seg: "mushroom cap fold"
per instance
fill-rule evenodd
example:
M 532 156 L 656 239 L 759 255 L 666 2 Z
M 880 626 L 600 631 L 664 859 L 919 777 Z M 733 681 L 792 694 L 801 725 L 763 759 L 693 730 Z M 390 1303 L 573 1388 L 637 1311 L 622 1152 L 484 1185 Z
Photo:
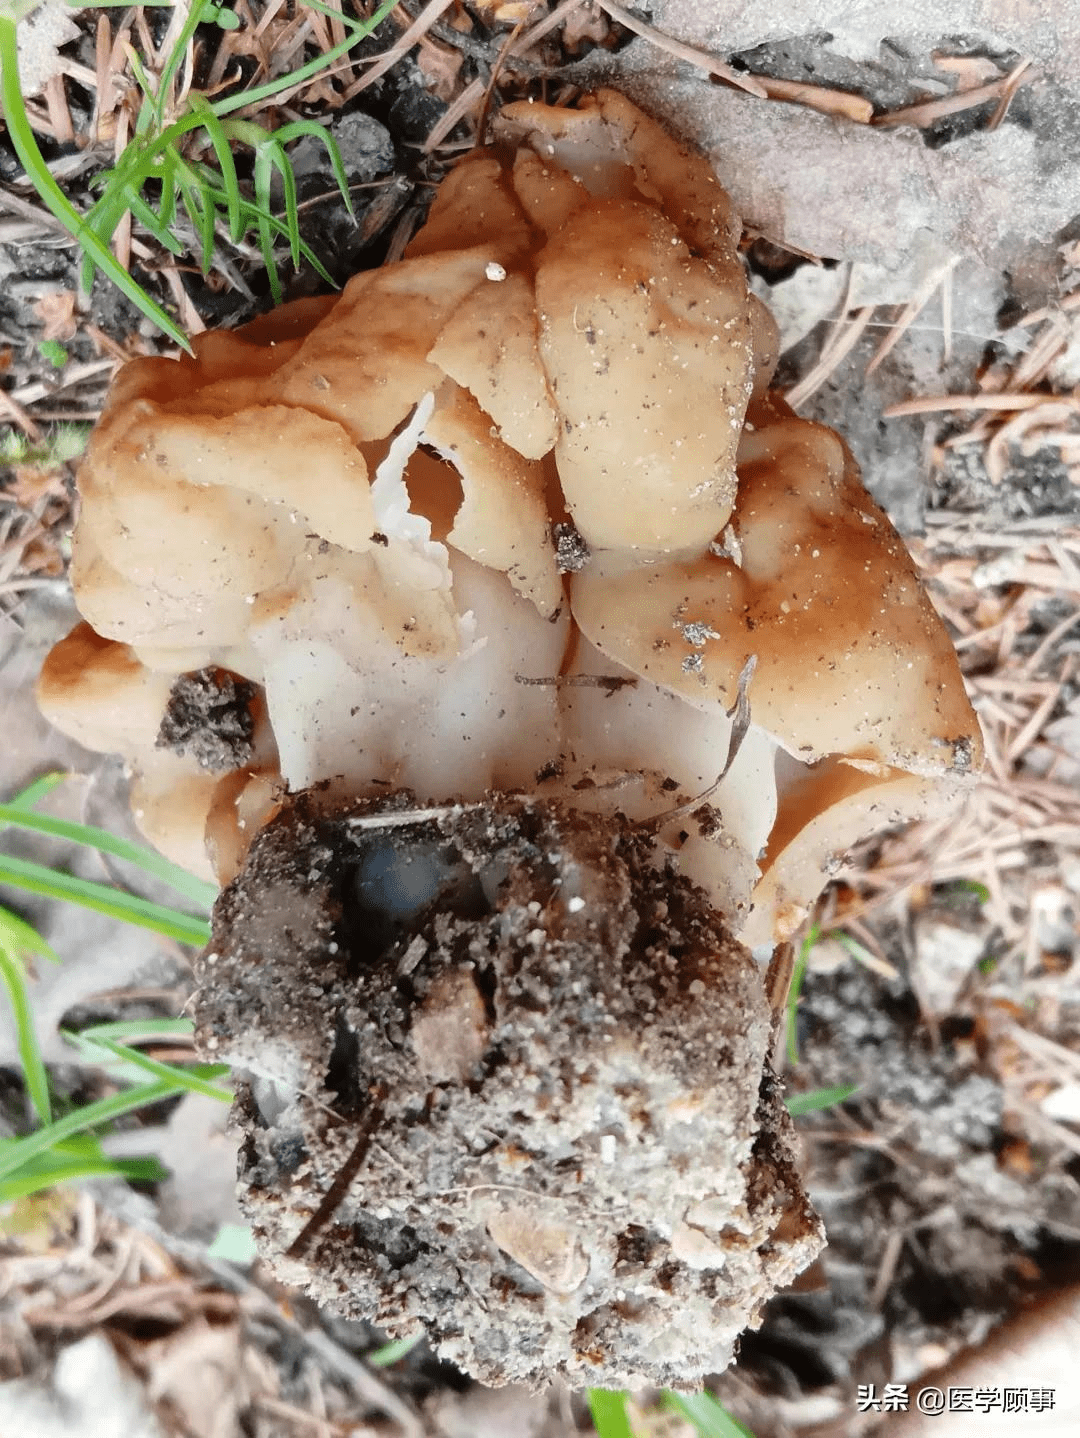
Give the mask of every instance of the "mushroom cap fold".
M 542 359 L 563 420 L 555 455 L 567 505 L 580 532 L 592 547 L 668 551 L 704 545 L 726 525 L 736 495 L 735 457 L 753 377 L 750 316 L 745 294 L 719 285 L 708 263 L 694 258 L 669 219 L 638 201 L 600 200 L 577 210 L 538 255 L 535 285 Z
M 981 743 L 950 641 L 920 582 L 917 571 L 887 517 L 863 489 L 850 456 L 831 429 L 790 417 L 742 437 L 738 494 L 732 520 L 738 560 L 715 546 L 691 559 L 640 565 L 615 554 L 602 556 L 571 580 L 571 603 L 577 624 L 605 654 L 695 704 L 719 709 L 733 704 L 740 670 L 752 654 L 757 660 L 748 695 L 754 723 L 773 734 L 788 751 L 811 764 L 832 754 L 932 776 L 970 773 L 981 765 Z

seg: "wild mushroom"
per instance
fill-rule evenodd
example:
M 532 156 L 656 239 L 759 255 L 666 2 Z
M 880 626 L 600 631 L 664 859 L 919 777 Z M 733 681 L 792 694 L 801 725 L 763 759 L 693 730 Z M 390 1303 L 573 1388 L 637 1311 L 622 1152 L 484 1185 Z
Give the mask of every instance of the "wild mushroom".
M 41 704 L 59 725 L 96 747 L 120 749 L 154 799 L 140 819 L 154 843 L 191 862 L 193 833 L 224 884 L 195 1000 L 199 1044 L 238 1067 L 242 1198 L 265 1256 L 320 1300 L 401 1333 L 424 1324 L 440 1351 L 490 1383 L 563 1373 L 575 1382 L 689 1384 L 727 1364 L 737 1334 L 822 1243 L 794 1165 L 791 1128 L 769 1065 L 774 1025 L 751 944 L 790 935 L 825 882 L 834 857 L 875 825 L 957 800 L 980 761 L 979 733 L 945 634 L 887 517 L 870 501 L 840 440 L 766 394 L 776 350 L 773 322 L 748 291 L 736 250 L 738 222 L 708 166 L 613 92 L 568 111 L 523 104 L 503 112 L 494 149 L 470 154 L 448 177 L 402 262 L 355 278 L 337 300 L 289 306 L 243 330 L 196 339 L 194 360 L 137 362 L 121 373 L 84 465 L 72 581 L 88 623 L 56 647 L 41 676 Z

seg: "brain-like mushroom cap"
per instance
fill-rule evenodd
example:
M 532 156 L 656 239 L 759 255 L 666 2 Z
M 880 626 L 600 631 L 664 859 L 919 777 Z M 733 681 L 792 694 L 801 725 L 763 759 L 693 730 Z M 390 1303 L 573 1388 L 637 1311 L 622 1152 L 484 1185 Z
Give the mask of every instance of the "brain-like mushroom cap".
M 691 558 L 642 566 L 619 554 L 603 555 L 571 580 L 574 618 L 593 643 L 611 658 L 697 705 L 731 706 L 740 672 L 750 655 L 757 657 L 749 692 L 753 721 L 772 733 L 789 752 L 810 763 L 832 756 L 934 776 L 969 772 L 981 762 L 977 727 L 958 675 L 954 651 L 896 531 L 860 483 L 853 461 L 834 431 L 790 416 L 745 434 L 740 447 L 739 491 L 726 548 L 715 544 Z
M 755 938 L 788 932 L 822 885 L 835 856 L 874 824 L 955 800 L 982 758 L 979 734 L 949 642 L 887 517 L 869 498 L 840 439 L 764 394 L 776 357 L 776 326 L 749 292 L 737 252 L 739 224 L 708 164 L 611 91 L 570 110 L 515 104 L 501 114 L 493 148 L 468 155 L 444 183 L 403 261 L 355 277 L 340 296 L 291 304 L 237 332 L 201 335 L 192 358 L 134 361 L 119 374 L 79 475 L 83 496 L 71 574 L 86 625 L 58 647 L 43 680 L 42 703 L 63 728 L 132 759 L 155 840 L 169 850 L 169 803 L 182 815 L 172 852 L 188 855 L 204 821 L 220 875 L 233 874 L 280 781 L 297 788 L 326 781 L 356 796 L 396 783 L 433 802 L 549 785 L 581 807 L 622 809 L 679 852 L 682 868 Z M 148 716 L 177 678 L 211 666 L 259 685 L 266 737 L 257 759 L 194 782 L 189 759 L 156 752 Z M 745 694 L 752 726 L 734 758 L 732 710 L 748 659 L 757 663 Z

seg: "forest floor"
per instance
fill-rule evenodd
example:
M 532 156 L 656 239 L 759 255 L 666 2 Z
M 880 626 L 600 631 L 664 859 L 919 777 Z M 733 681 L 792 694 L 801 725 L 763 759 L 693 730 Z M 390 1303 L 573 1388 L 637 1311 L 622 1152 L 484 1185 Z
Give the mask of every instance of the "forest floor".
M 335 281 L 400 255 L 448 166 L 474 143 L 491 107 L 528 95 L 567 104 L 596 82 L 615 83 L 712 155 L 748 221 L 743 252 L 755 288 L 780 316 L 785 347 L 777 381 L 800 413 L 833 424 L 848 437 L 868 484 L 903 532 L 954 638 L 990 755 L 984 779 L 962 819 L 900 830 L 863 847 L 822 900 L 799 999 L 787 1077 L 793 1091 L 857 1084 L 847 1103 L 800 1120 L 808 1187 L 826 1223 L 829 1248 L 793 1292 L 777 1297 L 714 1392 L 761 1438 L 855 1438 L 888 1418 L 855 1402 L 859 1385 L 920 1384 L 1019 1312 L 1080 1281 L 1080 229 L 1075 140 L 1080 133 L 1080 47 L 1063 19 L 1051 38 L 1015 6 L 994 32 L 975 30 L 959 0 L 930 23 L 883 2 L 882 37 L 818 23 L 830 7 L 798 2 L 786 34 L 742 5 L 663 0 L 627 11 L 607 0 L 439 0 L 401 5 L 345 58 L 248 115 L 269 128 L 301 119 L 327 123 L 341 146 L 357 217 L 349 219 L 320 145 L 301 139 L 294 149 L 302 234 Z M 382 1368 L 365 1360 L 383 1341 L 372 1329 L 332 1319 L 207 1242 L 237 1220 L 231 1186 L 232 1151 L 218 1114 L 189 1099 L 129 1140 L 162 1156 L 174 1178 L 149 1194 L 106 1182 L 25 1202 L 2 1241 L 0 1430 L 69 1434 L 384 1434 L 555 1438 L 592 1429 L 580 1394 L 481 1389 L 419 1348 Z M 56 811 L 128 832 L 122 775 L 46 728 L 29 693 L 41 657 L 74 619 L 65 575 L 74 510 L 73 468 L 119 362 L 171 350 L 168 340 L 103 278 L 79 291 L 80 253 L 28 183 L 5 135 L 0 135 L 0 673 L 0 797 L 52 766 L 76 773 Z M 132 55 L 159 74 L 186 6 L 41 12 L 23 61 L 28 115 L 50 170 L 77 209 L 93 203 L 95 178 L 124 151 L 138 110 Z M 44 1049 L 71 1093 L 87 1080 L 63 1055 L 60 1020 L 179 1012 L 192 988 L 184 951 L 5 892 L 66 959 L 36 990 Z M 280 0 L 236 0 L 236 28 L 201 24 L 178 83 L 215 94 L 240 93 L 330 51 L 342 37 L 339 19 Z M 271 303 L 258 245 L 222 233 L 208 275 L 191 252 L 174 256 L 136 223 L 118 242 L 132 273 L 185 331 L 242 323 Z M 17 1053 L 0 1023 L 3 1112 L 18 1106 Z M 287 298 L 326 288 L 312 268 L 281 264 Z M 1030 1390 L 1054 1387 L 1028 1324 Z M 640 1433 L 688 1434 L 642 1401 Z M 821 199 L 803 205 L 807 153 Z M 67 863 L 66 846 L 18 849 Z M 739 49 L 716 42 L 723 11 Z M 250 154 L 236 149 L 241 184 L 250 184 Z

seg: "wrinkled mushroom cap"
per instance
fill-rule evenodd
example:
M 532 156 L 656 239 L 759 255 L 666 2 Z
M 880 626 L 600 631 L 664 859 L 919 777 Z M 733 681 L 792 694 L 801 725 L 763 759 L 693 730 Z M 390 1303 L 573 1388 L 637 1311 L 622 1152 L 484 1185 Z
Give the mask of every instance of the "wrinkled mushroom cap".
M 740 449 L 739 490 L 726 551 L 715 545 L 691 559 L 641 566 L 615 554 L 602 556 L 573 580 L 573 610 L 579 626 L 605 654 L 695 704 L 728 707 L 734 702 L 739 673 L 750 654 L 758 659 L 749 692 L 753 721 L 774 735 L 786 750 L 810 764 L 831 756 L 935 776 L 969 772 L 978 765 L 970 706 L 958 678 L 954 651 L 897 533 L 863 488 L 850 455 L 832 430 L 791 417 L 745 435 Z
M 469 154 L 447 178 L 402 261 L 353 278 L 340 296 L 291 304 L 239 331 L 198 337 L 193 358 L 135 361 L 120 372 L 83 465 L 72 577 L 86 625 L 58 647 L 42 681 L 42 706 L 65 729 L 125 754 L 143 779 L 145 824 L 165 850 L 190 857 L 200 811 L 220 877 L 231 877 L 277 786 L 328 783 L 354 796 L 401 784 L 427 802 L 479 798 L 493 788 L 560 792 L 585 809 L 618 808 L 651 829 L 738 926 L 760 939 L 789 933 L 845 849 L 875 824 L 957 802 L 982 759 L 979 732 L 946 634 L 894 529 L 866 493 L 842 441 L 764 393 L 776 359 L 776 326 L 748 290 L 737 252 L 739 224 L 709 165 L 612 91 L 565 110 L 514 104 L 498 118 L 494 148 Z M 264 737 L 259 759 L 189 785 L 191 759 L 157 752 L 152 714 L 182 677 L 210 667 L 258 685 Z M 739 677 L 750 658 L 749 731 L 729 756 Z M 170 839 L 170 791 L 186 817 Z

